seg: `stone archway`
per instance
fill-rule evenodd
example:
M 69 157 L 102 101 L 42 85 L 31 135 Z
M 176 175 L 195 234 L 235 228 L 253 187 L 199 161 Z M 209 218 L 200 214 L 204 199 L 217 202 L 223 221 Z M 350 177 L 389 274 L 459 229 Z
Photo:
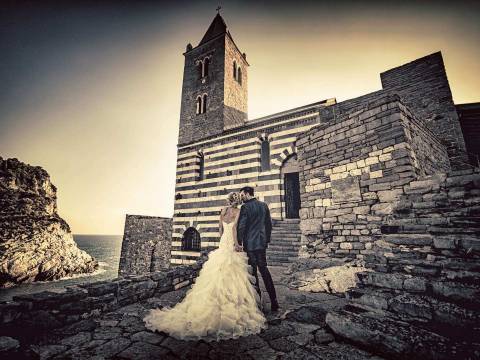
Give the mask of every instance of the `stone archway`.
M 282 209 L 283 217 L 289 219 L 299 219 L 299 211 L 301 206 L 300 197 L 300 187 L 299 176 L 300 168 L 297 159 L 297 154 L 293 153 L 284 160 L 280 169 L 280 173 L 282 184 Z

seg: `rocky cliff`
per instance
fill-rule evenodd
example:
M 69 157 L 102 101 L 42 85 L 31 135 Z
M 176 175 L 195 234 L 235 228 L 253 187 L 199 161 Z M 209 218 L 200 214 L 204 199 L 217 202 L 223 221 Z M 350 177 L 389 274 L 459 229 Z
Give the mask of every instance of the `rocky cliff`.
M 56 188 L 51 182 L 48 173 L 40 167 L 27 165 L 15 159 L 5 159 L 0 158 L 0 287 L 9 287 L 20 283 L 47 280 L 53 280 L 77 274 L 93 272 L 98 266 L 97 261 L 84 251 L 79 249 L 74 241 L 68 224 L 57 214 L 56 195 Z

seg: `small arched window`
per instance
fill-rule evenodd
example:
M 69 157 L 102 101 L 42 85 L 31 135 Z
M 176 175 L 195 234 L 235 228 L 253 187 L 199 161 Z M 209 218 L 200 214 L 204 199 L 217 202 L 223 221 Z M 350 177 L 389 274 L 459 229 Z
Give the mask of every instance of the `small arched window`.
M 204 94 L 202 98 L 202 104 L 201 113 L 206 113 L 207 107 L 207 94 Z
M 238 67 L 237 74 L 237 80 L 240 85 L 242 84 L 242 74 L 241 69 L 242 68 Z
M 236 81 L 237 77 L 237 64 L 235 60 L 233 62 L 233 77 Z
M 182 240 L 182 250 L 185 251 L 200 251 L 201 245 L 201 238 L 199 232 L 194 228 L 192 227 L 188 227 L 190 228 L 187 228 L 183 235 Z
M 270 170 L 270 145 L 268 139 L 263 139 L 261 143 L 261 171 L 265 171 Z
M 203 73 L 203 68 L 204 66 L 202 61 L 198 61 L 197 64 L 196 68 L 199 80 L 201 77 L 202 79 Z
M 197 96 L 196 101 L 196 115 L 201 114 L 202 108 L 202 98 L 201 96 Z
M 204 156 L 202 152 L 199 152 L 198 155 L 199 160 L 198 161 L 198 179 L 199 181 L 204 179 Z
M 208 57 L 204 59 L 203 64 L 203 75 L 202 73 L 203 77 L 204 77 L 208 76 L 209 68 L 210 59 Z

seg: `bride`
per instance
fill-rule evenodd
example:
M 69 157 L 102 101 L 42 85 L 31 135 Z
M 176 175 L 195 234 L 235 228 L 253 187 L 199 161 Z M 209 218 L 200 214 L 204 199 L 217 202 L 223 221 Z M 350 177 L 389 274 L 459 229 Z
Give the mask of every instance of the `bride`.
M 208 341 L 216 341 L 259 333 L 266 325 L 266 318 L 259 308 L 260 298 L 254 287 L 255 279 L 251 272 L 247 257 L 237 242 L 237 224 L 239 215 L 240 193 L 233 192 L 228 194 L 228 206 L 221 211 L 220 220 L 220 240 L 218 249 L 211 251 L 192 288 L 188 290 L 184 299 L 172 308 L 156 309 L 150 311 L 144 319 L 147 328 L 153 331 L 162 331 L 178 339 L 189 340 L 202 339 Z

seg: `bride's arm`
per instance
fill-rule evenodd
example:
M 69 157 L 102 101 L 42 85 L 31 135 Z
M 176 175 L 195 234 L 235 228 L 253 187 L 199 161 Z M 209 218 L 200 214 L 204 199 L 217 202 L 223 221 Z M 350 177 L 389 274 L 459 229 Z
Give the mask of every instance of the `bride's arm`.
M 222 209 L 220 214 L 219 225 L 219 230 L 220 238 L 223 234 L 223 220 L 224 210 L 226 209 Z
M 239 245 L 240 246 L 238 242 L 237 235 L 237 229 L 239 218 L 240 212 L 239 210 L 234 221 L 233 228 L 233 235 L 235 247 L 236 249 Z

